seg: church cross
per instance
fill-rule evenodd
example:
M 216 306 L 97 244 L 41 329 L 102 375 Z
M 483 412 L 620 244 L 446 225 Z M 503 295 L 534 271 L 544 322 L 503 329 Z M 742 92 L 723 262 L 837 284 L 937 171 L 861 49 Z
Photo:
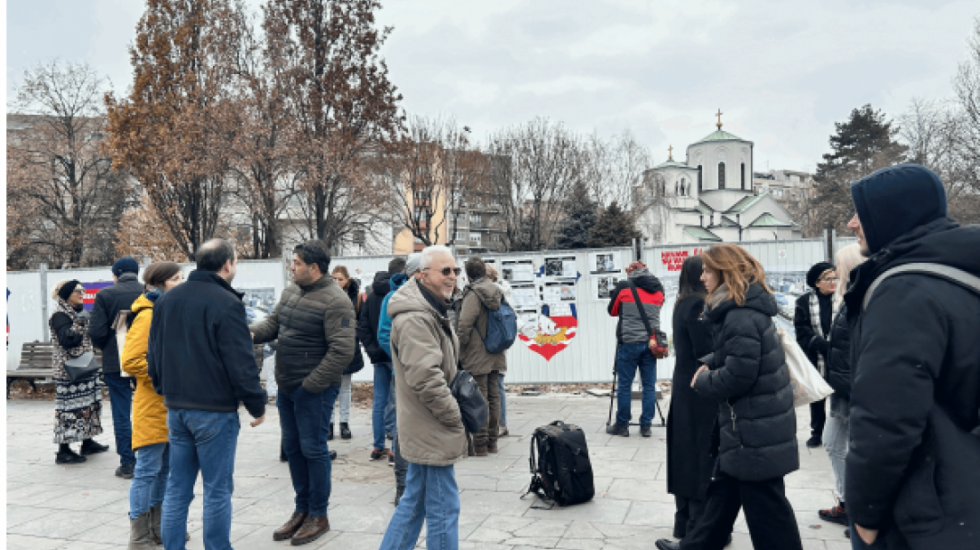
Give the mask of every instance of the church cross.
M 717 126 L 719 130 L 722 128 L 721 115 L 725 114 L 719 108 L 717 113 L 715 114 L 718 118 Z
M 669 159 L 672 160 L 672 144 L 669 148 Z

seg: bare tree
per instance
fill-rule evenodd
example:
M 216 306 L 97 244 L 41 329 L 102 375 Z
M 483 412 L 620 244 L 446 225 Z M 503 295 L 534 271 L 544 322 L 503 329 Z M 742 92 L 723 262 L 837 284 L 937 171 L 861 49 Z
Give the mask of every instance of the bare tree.
M 200 244 L 218 234 L 228 172 L 228 149 L 237 129 L 236 106 L 230 95 L 230 73 L 221 53 L 224 44 L 238 41 L 233 35 L 237 28 L 229 24 L 231 9 L 228 0 L 148 0 L 146 10 L 137 26 L 135 45 L 130 48 L 133 77 L 132 90 L 127 98 L 119 99 L 107 93 L 109 148 L 115 165 L 133 173 L 144 187 L 159 218 L 184 249 L 189 259 Z
M 543 118 L 537 118 L 531 122 L 504 130 L 491 137 L 486 148 L 487 154 L 495 158 L 506 158 L 507 162 L 490 162 L 490 181 L 494 188 L 493 193 L 502 198 L 503 213 L 506 223 L 505 243 L 510 251 L 542 250 L 552 244 L 554 231 L 560 218 L 563 204 L 573 184 L 580 175 L 582 146 L 578 137 L 570 132 L 560 123 L 555 123 Z
M 309 236 L 322 239 L 335 246 L 357 229 L 369 228 L 377 218 L 383 199 L 374 185 L 375 179 L 363 170 L 362 161 L 373 154 L 399 129 L 401 122 L 397 104 L 402 98 L 388 78 L 388 69 L 379 51 L 392 28 L 376 29 L 374 13 L 381 7 L 377 0 L 271 0 L 265 7 L 264 26 L 271 63 L 283 68 L 281 83 L 296 124 L 296 132 L 291 133 L 288 145 L 295 153 L 295 166 L 302 195 L 301 206 L 307 219 Z
M 639 206 L 636 202 L 636 189 L 643 185 L 643 175 L 651 166 L 651 156 L 648 148 L 639 143 L 628 128 L 608 140 L 604 140 L 595 133 L 584 140 L 582 177 L 589 183 L 591 194 L 603 209 L 615 202 L 622 208 L 635 216 L 634 210 Z
M 387 147 L 383 155 L 379 155 L 372 169 L 383 182 L 389 203 L 388 207 L 396 224 L 409 230 L 413 236 L 427 246 L 442 242 L 453 244 L 461 209 L 467 197 L 473 198 L 481 194 L 480 186 L 484 180 L 483 158 L 479 151 L 471 150 L 468 131 L 451 118 L 410 116 L 407 122 L 405 133 Z
M 100 100 L 107 82 L 88 65 L 53 61 L 47 64 L 38 64 L 26 72 L 12 105 L 13 116 L 8 116 L 7 172 L 8 220 L 8 267 L 29 267 L 43 261 L 61 265 L 93 265 L 111 262 L 113 255 L 113 237 L 124 209 L 132 199 L 133 193 L 125 175 L 112 169 L 110 160 L 101 150 L 105 120 Z

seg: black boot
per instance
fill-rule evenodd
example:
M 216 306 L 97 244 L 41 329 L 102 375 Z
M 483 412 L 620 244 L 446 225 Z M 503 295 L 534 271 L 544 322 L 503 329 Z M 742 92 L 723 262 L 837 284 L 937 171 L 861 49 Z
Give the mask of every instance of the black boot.
M 283 462 L 287 462 L 288 458 L 284 450 L 284 448 L 281 444 L 280 449 L 280 461 Z
M 81 448 L 81 455 L 85 456 L 98 453 L 105 452 L 109 450 L 109 446 L 100 444 L 92 439 L 87 439 L 82 442 Z
M 334 438 L 334 425 L 335 424 L 331 423 L 328 426 L 328 433 L 327 437 L 328 441 L 333 440 Z
M 352 438 L 352 434 L 350 430 L 347 422 L 341 422 L 340 427 L 341 439 L 348 440 Z
M 76 453 L 70 448 L 68 444 L 60 444 L 58 452 L 56 454 L 56 464 L 72 464 L 85 462 L 86 458 Z

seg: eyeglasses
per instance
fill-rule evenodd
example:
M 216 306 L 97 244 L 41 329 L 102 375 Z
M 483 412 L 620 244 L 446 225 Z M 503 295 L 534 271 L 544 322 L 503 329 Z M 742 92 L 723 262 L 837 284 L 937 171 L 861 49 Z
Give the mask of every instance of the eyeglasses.
M 835 277 L 836 278 L 823 278 L 819 279 L 819 281 L 826 282 L 831 282 L 836 283 L 840 281 L 840 279 Z
M 446 267 L 441 270 L 440 272 L 444 277 L 448 277 L 451 273 L 458 277 L 462 273 L 462 269 L 458 267 L 454 268 Z M 432 269 L 427 267 L 422 270 L 424 271 Z
M 77 294 L 81 294 L 83 295 L 85 294 L 85 290 L 80 288 L 73 290 L 73 293 Z

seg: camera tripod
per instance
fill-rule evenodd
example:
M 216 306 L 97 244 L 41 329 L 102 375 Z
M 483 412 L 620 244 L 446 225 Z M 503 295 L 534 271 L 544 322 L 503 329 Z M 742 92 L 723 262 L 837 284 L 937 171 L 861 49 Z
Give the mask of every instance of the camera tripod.
M 610 426 L 613 422 L 613 416 L 614 406 L 616 402 L 618 385 L 617 386 L 618 376 L 617 362 L 614 358 L 613 369 L 613 375 L 612 390 L 610 396 L 610 402 L 609 415 L 607 421 L 606 426 Z M 659 414 L 662 428 L 666 426 L 666 421 L 659 403 L 655 396 L 656 413 Z M 615 358 L 618 358 L 619 345 L 617 342 L 616 350 L 616 354 Z M 638 422 L 632 422 L 628 425 L 635 426 L 639 426 Z

